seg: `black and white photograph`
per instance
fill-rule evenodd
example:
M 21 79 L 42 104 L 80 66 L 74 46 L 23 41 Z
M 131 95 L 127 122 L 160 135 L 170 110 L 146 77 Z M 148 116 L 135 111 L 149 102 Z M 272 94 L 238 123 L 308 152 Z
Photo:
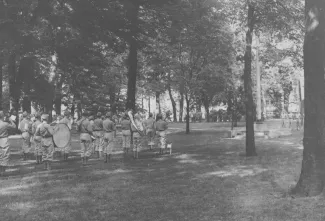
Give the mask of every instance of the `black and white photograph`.
M 0 221 L 325 221 L 325 0 L 0 0 Z

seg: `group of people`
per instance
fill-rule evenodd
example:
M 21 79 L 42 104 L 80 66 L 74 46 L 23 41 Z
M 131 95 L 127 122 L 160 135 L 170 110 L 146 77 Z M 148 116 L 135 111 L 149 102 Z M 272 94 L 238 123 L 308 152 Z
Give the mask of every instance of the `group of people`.
M 102 117 L 102 113 L 97 113 L 95 120 L 93 116 L 84 111 L 82 119 L 77 122 L 77 128 L 80 133 L 81 153 L 81 159 L 85 165 L 94 151 L 99 159 L 104 155 L 104 161 L 106 164 L 111 157 L 116 137 L 117 125 L 119 125 L 122 135 L 122 147 L 125 155 L 132 146 L 133 148 L 134 157 L 138 159 L 138 152 L 142 147 L 143 139 L 147 136 L 149 141 L 148 143 L 149 147 L 154 145 L 154 138 L 156 134 L 160 137 L 160 141 L 158 145 L 160 149 L 160 153 L 163 153 L 163 150 L 166 146 L 166 131 L 168 128 L 168 123 L 164 121 L 161 114 L 157 114 L 157 120 L 154 120 L 152 113 L 149 113 L 149 118 L 144 121 L 139 113 L 133 115 L 132 112 L 126 112 L 120 120 L 116 117 L 112 116 L 111 112 L 106 113 L 105 117 Z
M 138 158 L 138 152 L 142 147 L 143 139 L 147 138 L 149 147 L 154 146 L 154 138 L 157 134 L 159 138 L 159 143 L 160 153 L 163 153 L 163 149 L 166 148 L 166 131 L 168 128 L 168 123 L 163 118 L 161 114 L 158 114 L 156 120 L 153 118 L 153 114 L 149 113 L 148 119 L 144 120 L 139 113 L 134 114 L 131 112 L 126 112 L 120 120 L 109 111 L 105 114 L 98 112 L 95 117 L 87 111 L 82 113 L 82 118 L 76 122 L 78 132 L 80 133 L 80 146 L 82 163 L 85 165 L 93 153 L 97 153 L 98 158 L 104 155 L 104 161 L 106 164 L 111 157 L 113 151 L 113 147 L 115 142 L 117 129 L 120 129 L 122 133 L 122 147 L 125 154 L 133 146 L 134 157 Z M 22 146 L 24 160 L 29 159 L 33 148 L 37 164 L 45 163 L 44 164 L 46 170 L 51 170 L 51 164 L 53 157 L 55 151 L 60 151 L 63 155 L 64 160 L 68 160 L 69 155 L 71 151 L 71 139 L 66 146 L 61 149 L 55 149 L 55 145 L 52 137 L 56 130 L 52 123 L 65 123 L 71 130 L 73 122 L 69 112 L 65 112 L 64 116 L 60 116 L 50 124 L 49 121 L 49 115 L 37 113 L 33 115 L 24 112 L 17 128 L 21 131 L 23 141 Z M 10 147 L 8 139 L 11 130 L 15 130 L 16 126 L 13 119 L 9 118 L 5 120 L 5 114 L 0 110 L 0 176 L 3 175 L 8 165 L 10 154 Z

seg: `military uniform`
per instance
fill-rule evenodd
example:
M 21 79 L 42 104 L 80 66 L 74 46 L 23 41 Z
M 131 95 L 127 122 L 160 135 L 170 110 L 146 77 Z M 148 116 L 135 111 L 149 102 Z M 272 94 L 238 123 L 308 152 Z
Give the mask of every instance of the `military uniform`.
M 134 157 L 137 158 L 138 156 L 138 151 L 142 148 L 141 141 L 142 138 L 140 133 L 138 133 L 144 130 L 142 129 L 144 129 L 142 124 L 140 115 L 136 114 L 134 118 L 135 118 L 134 120 L 136 125 L 131 124 L 131 129 L 133 137 L 131 138 L 133 138 L 132 142 L 133 146 Z M 136 126 L 137 128 L 134 127 Z
M 111 156 L 113 148 L 113 142 L 115 134 L 116 126 L 115 128 L 115 123 L 109 118 L 111 116 L 108 116 L 108 118 L 103 121 L 104 137 L 104 146 L 105 162 L 107 162 L 107 159 Z
M 53 160 L 54 149 L 54 145 L 52 137 L 54 133 L 54 129 L 47 123 L 48 119 L 48 115 L 42 115 L 41 120 L 42 118 L 42 123 L 38 125 L 36 129 L 35 136 L 41 136 L 42 154 L 42 159 L 45 163 L 45 169 L 46 169 L 50 170 L 51 168 L 50 164 Z
M 9 134 L 9 130 L 15 129 L 16 127 L 16 125 L 11 121 L 8 123 L 3 121 L 4 115 L 2 111 L 0 113 L 0 175 L 5 172 L 6 165 L 7 166 L 8 166 L 10 154 L 10 147 L 8 139 Z
M 95 138 L 94 144 L 95 146 L 95 151 L 97 152 L 97 156 L 100 157 L 102 152 L 103 152 L 103 120 L 101 119 L 101 115 L 98 115 L 96 119 L 94 120 L 93 127 L 93 135 Z
M 68 158 L 68 156 L 71 151 L 71 138 L 70 136 L 70 140 L 68 144 L 64 147 L 63 147 L 61 151 L 63 152 L 64 156 L 64 160 L 67 160 Z M 65 117 L 61 119 L 59 123 L 61 123 L 66 124 L 69 128 L 71 131 L 72 127 L 72 122 L 66 115 Z
M 77 124 L 78 124 L 78 128 L 80 133 L 80 137 L 81 153 L 81 157 L 83 161 L 83 163 L 87 162 L 88 158 L 91 156 L 92 150 L 91 144 L 92 140 L 91 138 L 92 130 L 92 126 L 90 122 L 87 118 L 83 117 Z
M 166 148 L 166 131 L 168 128 L 168 123 L 164 121 L 161 119 L 159 119 L 155 124 L 155 126 L 156 132 L 159 137 L 159 145 L 160 151 L 162 154 L 163 149 Z
M 148 145 L 152 146 L 153 145 L 154 145 L 155 128 L 155 120 L 151 117 L 149 117 L 144 123 L 144 125 L 146 130 L 146 134 L 148 137 Z
M 122 136 L 122 146 L 124 150 L 124 152 L 127 152 L 130 147 L 131 143 L 131 121 L 125 117 L 121 122 Z
M 22 147 L 24 158 L 25 161 L 27 159 L 27 155 L 30 151 L 31 146 L 31 142 L 32 126 L 30 120 L 26 117 L 28 116 L 27 112 L 24 112 L 23 115 L 23 119 L 20 123 L 19 128 L 22 133 L 23 143 Z
M 37 137 L 36 132 L 37 127 L 41 124 L 41 121 L 37 117 L 35 121 L 32 125 L 32 133 L 34 137 L 33 138 L 34 149 L 34 153 L 36 157 L 37 162 L 38 164 L 41 163 L 42 159 L 42 147 L 41 140 L 42 138 L 39 134 Z

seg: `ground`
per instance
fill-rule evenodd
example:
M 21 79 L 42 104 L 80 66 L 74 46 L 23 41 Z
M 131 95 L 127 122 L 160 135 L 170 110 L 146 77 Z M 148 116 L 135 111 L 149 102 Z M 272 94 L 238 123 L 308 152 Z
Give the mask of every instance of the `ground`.
M 302 153 L 302 132 L 294 132 L 292 136 L 268 140 L 259 137 L 256 141 L 258 157 L 248 158 L 244 156 L 245 147 L 243 139 L 224 139 L 221 127 L 225 129 L 225 125 L 209 124 L 193 124 L 193 132 L 188 136 L 178 128 L 184 128 L 183 124 L 170 125 L 174 133 L 168 137 L 173 143 L 173 154 L 160 157 L 149 151 L 140 154 L 140 159 L 134 161 L 130 154 L 127 158 L 123 158 L 119 155 L 115 155 L 111 163 L 105 165 L 102 161 L 94 160 L 90 161 L 90 165 L 84 168 L 77 157 L 72 159 L 68 163 L 56 162 L 51 172 L 42 171 L 42 166 L 37 166 L 28 161 L 25 165 L 13 167 L 8 176 L 0 179 L 0 205 L 1 221 L 14 220 L 48 220 L 79 220 L 160 221 L 192 220 L 221 221 L 252 221 L 309 220 L 307 221 L 325 220 L 324 203 L 322 197 L 304 198 L 292 198 L 287 193 L 289 188 L 295 184 L 299 176 Z

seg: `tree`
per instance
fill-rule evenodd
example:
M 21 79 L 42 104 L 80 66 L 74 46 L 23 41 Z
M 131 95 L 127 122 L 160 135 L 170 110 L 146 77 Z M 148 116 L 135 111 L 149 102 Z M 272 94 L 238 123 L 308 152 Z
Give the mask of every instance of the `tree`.
M 303 145 L 304 145 L 302 165 L 299 181 L 293 191 L 293 193 L 306 196 L 314 196 L 319 194 L 323 191 L 324 187 L 325 170 L 324 159 L 325 154 L 324 150 L 325 114 L 325 101 L 324 96 L 325 92 L 324 69 L 324 63 L 325 49 L 323 46 L 325 43 L 325 6 L 323 1 L 317 0 L 306 0 L 305 11 L 306 15 L 306 29 L 304 43 L 304 66 L 305 88 L 305 111 L 304 134 Z

